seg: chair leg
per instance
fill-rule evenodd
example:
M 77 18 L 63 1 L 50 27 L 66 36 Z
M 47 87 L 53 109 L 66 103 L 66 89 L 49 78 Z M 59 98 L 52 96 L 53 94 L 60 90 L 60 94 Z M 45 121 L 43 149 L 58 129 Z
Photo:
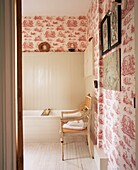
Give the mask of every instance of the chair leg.
M 60 141 L 61 143 L 61 151 L 62 153 L 61 152 L 62 156 L 62 161 L 64 161 L 64 143 L 63 134 L 61 133 Z
M 88 136 L 86 134 L 85 138 L 87 146 L 88 144 Z
M 62 161 L 64 161 L 64 141 L 62 139 L 61 143 L 62 147 Z
M 61 120 L 60 131 L 60 137 L 61 147 L 61 151 L 62 153 L 61 152 L 62 156 L 62 161 L 64 161 L 64 143 L 63 130 L 63 122 Z

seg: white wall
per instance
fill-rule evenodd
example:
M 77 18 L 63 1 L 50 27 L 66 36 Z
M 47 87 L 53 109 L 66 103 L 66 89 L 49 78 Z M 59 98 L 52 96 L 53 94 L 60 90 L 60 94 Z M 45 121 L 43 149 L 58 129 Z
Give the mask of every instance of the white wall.
M 94 96 L 94 81 L 93 76 L 87 76 L 89 77 L 85 77 L 85 95 L 90 94 L 92 96 Z
M 23 108 L 26 110 L 38 110 L 46 108 L 59 109 L 71 109 L 78 108 L 79 104 L 84 101 L 85 93 L 84 70 L 83 68 L 84 64 L 84 57 L 82 52 L 77 52 L 73 53 L 69 52 L 56 52 L 40 53 L 23 53 Z
M 89 43 L 88 41 L 87 47 L 84 53 L 84 68 L 85 84 L 85 95 L 89 94 L 90 93 L 92 97 L 94 94 L 94 77 L 93 73 L 94 63 L 93 65 L 94 61 L 94 54 L 93 41 L 93 37 Z

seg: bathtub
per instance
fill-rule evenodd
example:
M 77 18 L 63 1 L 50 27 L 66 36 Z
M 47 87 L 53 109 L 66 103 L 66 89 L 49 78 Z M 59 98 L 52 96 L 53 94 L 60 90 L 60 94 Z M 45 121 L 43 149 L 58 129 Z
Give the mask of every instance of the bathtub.
M 23 128 L 24 142 L 44 142 L 60 142 L 60 133 L 59 135 L 60 127 L 60 116 L 61 110 L 53 110 L 51 111 L 49 116 L 41 116 L 42 110 L 36 110 L 38 111 L 30 110 L 24 110 L 23 113 Z

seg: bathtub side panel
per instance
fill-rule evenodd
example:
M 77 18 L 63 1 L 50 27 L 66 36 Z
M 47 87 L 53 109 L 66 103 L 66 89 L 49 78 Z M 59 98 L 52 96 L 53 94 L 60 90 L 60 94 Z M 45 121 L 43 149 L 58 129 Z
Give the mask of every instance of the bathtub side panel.
M 28 116 L 24 117 L 24 142 L 56 142 L 60 142 L 60 137 L 59 133 L 60 129 L 60 117 L 31 117 Z

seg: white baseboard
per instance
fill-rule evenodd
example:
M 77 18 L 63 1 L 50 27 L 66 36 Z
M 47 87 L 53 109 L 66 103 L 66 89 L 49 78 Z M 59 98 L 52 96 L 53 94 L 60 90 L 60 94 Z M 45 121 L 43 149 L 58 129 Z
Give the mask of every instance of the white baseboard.
M 99 149 L 95 144 L 94 149 L 94 157 L 98 170 L 107 170 L 108 163 L 108 159 L 103 150 L 104 149 Z

